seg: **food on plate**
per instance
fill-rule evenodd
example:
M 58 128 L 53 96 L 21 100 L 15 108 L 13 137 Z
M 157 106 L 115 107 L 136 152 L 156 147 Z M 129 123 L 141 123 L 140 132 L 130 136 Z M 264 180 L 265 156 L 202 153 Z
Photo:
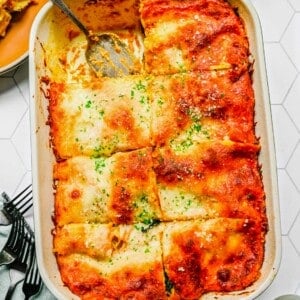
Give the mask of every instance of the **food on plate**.
M 107 28 L 126 42 L 139 61 L 139 73 L 116 78 L 98 77 L 90 70 L 84 58 L 86 40 L 80 31 L 55 7 L 52 12 L 51 35 L 42 46 L 48 73 L 40 79 L 41 87 L 48 101 L 48 121 L 51 145 L 55 159 L 53 170 L 54 194 L 54 210 L 53 249 L 63 283 L 76 295 L 83 299 L 198 299 L 210 292 L 214 296 L 237 291 L 243 292 L 259 278 L 264 258 L 265 237 L 268 230 L 265 195 L 259 158 L 260 140 L 255 131 L 255 98 L 251 77 L 252 68 L 248 40 L 243 21 L 234 7 L 224 0 L 120 0 L 120 7 L 108 1 L 70 1 L 79 12 L 102 8 L 104 13 L 113 16 Z M 125 28 L 116 16 L 124 14 L 123 7 L 134 8 L 132 23 Z
M 34 2 L 34 0 L 19 0 L 21 1 L 15 0 L 0 0 L 0 37 L 4 37 L 6 34 L 8 28 L 13 18 L 13 15 L 26 9 L 30 4 Z

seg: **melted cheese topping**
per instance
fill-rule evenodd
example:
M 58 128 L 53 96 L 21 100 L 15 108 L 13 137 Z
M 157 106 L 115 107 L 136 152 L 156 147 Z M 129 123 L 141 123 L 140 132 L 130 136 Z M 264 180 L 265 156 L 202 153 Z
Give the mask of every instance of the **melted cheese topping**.
M 102 17 L 114 11 L 106 30 L 118 35 L 140 59 L 137 68 L 139 74 L 115 78 L 96 78 L 85 61 L 86 40 L 70 22 L 55 10 L 48 46 L 43 45 L 49 77 L 42 78 L 45 94 L 49 101 L 49 122 L 52 146 L 57 160 L 53 174 L 55 188 L 54 249 L 63 283 L 82 299 L 199 299 L 201 295 L 210 292 L 230 292 L 247 288 L 259 277 L 264 255 L 264 246 L 267 224 L 265 199 L 258 157 L 260 146 L 254 130 L 254 98 L 248 61 L 249 49 L 243 23 L 234 9 L 224 0 L 116 0 L 99 1 L 87 1 L 84 8 L 78 7 L 82 19 L 93 4 L 101 20 L 101 5 L 105 6 Z M 113 27 L 123 19 L 127 21 L 120 27 Z M 103 27 L 106 23 L 89 25 Z
M 179 1 L 175 2 L 171 0 L 164 1 L 150 0 L 142 1 L 141 17 L 146 32 L 145 45 L 145 67 L 147 72 L 155 74 L 166 74 L 190 71 L 193 70 L 207 70 L 232 69 L 235 73 L 239 73 L 247 68 L 248 64 L 248 42 L 241 21 L 227 3 L 213 0 L 187 1 Z
M 67 225 L 57 231 L 54 240 L 54 250 L 57 255 L 59 264 L 61 268 L 61 274 L 63 279 L 73 292 L 83 297 L 83 299 L 101 299 L 105 298 L 116 299 L 121 295 L 127 298 L 143 297 L 140 299 L 163 299 L 165 295 L 164 277 L 162 261 L 161 236 L 161 229 L 157 228 L 151 229 L 145 234 L 134 226 L 128 225 L 122 225 L 117 227 L 113 227 L 108 225 L 80 225 Z
M 258 146 L 251 144 L 236 144 L 231 142 L 215 143 L 206 142 L 195 146 L 192 153 L 185 154 L 176 154 L 168 147 L 160 148 L 156 150 L 155 169 L 161 207 L 165 219 L 170 220 L 184 220 L 196 218 L 231 217 L 260 219 L 264 213 L 265 209 L 264 195 L 256 155 L 259 150 Z
M 169 76 L 157 76 L 149 87 L 149 96 L 153 107 L 151 128 L 152 126 L 152 132 L 153 144 L 157 145 L 169 143 L 178 151 L 187 151 L 196 142 L 205 142 L 209 140 L 230 140 L 239 142 L 256 143 L 256 138 L 253 130 L 254 124 L 253 116 L 254 104 L 254 97 L 249 74 L 245 73 L 237 80 L 232 80 L 230 72 L 226 71 L 218 72 L 186 73 Z
M 75 84 L 70 84 L 67 86 L 63 84 L 52 83 L 49 92 L 49 110 L 51 127 L 54 147 L 57 154 L 60 158 L 66 158 L 78 155 L 97 156 L 104 155 L 108 156 L 115 152 L 141 148 L 150 145 L 150 111 L 148 98 L 146 92 L 147 80 L 140 76 L 133 76 L 133 77 L 105 80 L 87 88 L 81 85 Z
M 263 245 L 264 237 L 261 231 L 259 223 L 254 222 L 247 219 L 219 219 L 212 219 L 204 222 L 200 221 L 189 221 L 182 223 L 167 223 L 163 238 L 164 265 L 169 278 L 171 280 L 180 299 L 198 299 L 204 292 L 213 291 L 232 291 L 240 289 L 247 286 L 256 279 L 258 275 L 258 271 L 263 260 Z M 251 243 L 255 240 L 254 244 Z
M 58 180 L 55 206 L 56 222 L 60 225 L 72 223 L 105 223 L 112 222 L 118 224 L 125 224 L 142 222 L 148 226 L 157 220 L 161 219 L 160 207 L 156 193 L 156 185 L 155 176 L 152 165 L 151 149 L 141 149 L 135 151 L 115 154 L 108 158 L 90 158 L 82 156 L 69 159 L 66 161 L 56 164 L 54 172 L 54 179 Z

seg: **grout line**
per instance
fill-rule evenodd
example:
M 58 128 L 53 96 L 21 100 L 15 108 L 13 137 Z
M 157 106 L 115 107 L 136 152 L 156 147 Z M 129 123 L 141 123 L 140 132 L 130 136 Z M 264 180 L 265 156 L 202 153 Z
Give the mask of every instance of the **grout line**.
M 294 125 L 298 133 L 300 134 L 300 127 L 299 129 L 298 126 L 296 122 L 295 122 L 293 117 L 290 115 L 289 111 L 286 107 L 287 104 L 285 104 L 286 100 L 287 99 L 285 99 L 282 105 L 283 108 L 286 112 L 288 116 Z M 299 134 L 299 139 L 300 137 L 300 136 Z
M 292 8 L 290 4 L 287 0 L 288 5 L 290 6 L 293 11 L 293 13 L 290 18 L 288 22 L 287 23 L 287 24 L 282 33 L 279 39 L 279 43 L 285 34 L 288 28 L 294 17 L 296 13 L 296 12 L 293 7 Z
M 292 238 L 288 235 L 289 236 L 287 236 L 291 244 L 298 256 L 299 258 L 300 254 L 300 249 L 297 249 L 297 247 L 294 242 Z
M 293 178 L 290 174 L 287 167 L 297 148 L 300 147 L 300 140 L 298 140 L 298 142 L 295 147 L 289 159 L 285 168 L 285 170 L 291 181 L 295 187 L 298 192 L 300 193 L 300 185 L 299 188 L 296 182 L 295 182 Z
M 297 66 L 294 62 L 293 60 L 287 51 L 283 43 L 281 42 L 277 43 L 280 45 L 282 49 L 285 53 L 289 60 L 290 60 L 294 67 L 297 72 L 298 75 L 300 71 Z

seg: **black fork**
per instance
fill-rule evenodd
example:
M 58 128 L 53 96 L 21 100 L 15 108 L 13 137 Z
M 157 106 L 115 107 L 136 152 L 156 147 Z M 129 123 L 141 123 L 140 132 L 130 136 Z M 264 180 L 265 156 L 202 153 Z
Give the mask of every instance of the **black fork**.
M 12 199 L 10 199 L 8 195 L 4 192 L 1 195 L 4 200 L 2 212 L 2 215 L 0 212 L 0 225 L 7 225 L 11 224 L 13 215 L 16 210 L 22 215 L 23 215 L 32 207 L 33 203 L 32 198 L 33 200 L 32 193 L 32 184 L 28 185 L 28 186 Z
M 5 300 L 9 300 L 12 296 L 15 289 L 19 282 L 20 282 L 24 279 L 25 275 L 25 273 L 29 265 L 31 256 L 31 249 L 33 245 L 33 238 L 27 231 L 22 241 L 22 246 L 19 252 L 17 257 L 13 262 L 8 265 L 9 266 L 10 278 L 10 284 L 9 288 L 5 297 Z
M 0 266 L 2 265 L 6 265 L 12 263 L 17 257 L 22 246 L 22 244 L 25 232 L 24 231 L 24 221 L 23 217 L 19 218 L 20 217 L 16 217 L 12 224 L 11 230 L 8 238 L 5 245 L 0 254 Z
M 41 288 L 43 283 L 38 269 L 36 258 L 34 243 L 33 246 L 31 250 L 31 261 L 29 269 L 26 271 L 25 278 L 24 280 L 22 289 L 25 296 L 25 300 L 29 300 L 31 296 L 38 294 Z

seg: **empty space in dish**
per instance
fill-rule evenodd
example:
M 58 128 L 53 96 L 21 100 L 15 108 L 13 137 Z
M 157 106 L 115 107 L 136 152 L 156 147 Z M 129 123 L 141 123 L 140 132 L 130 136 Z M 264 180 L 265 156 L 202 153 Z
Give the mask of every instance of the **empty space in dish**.
M 49 142 L 49 128 L 46 124 L 48 119 L 48 101 L 43 92 L 43 79 L 52 72 L 60 76 L 66 76 L 57 66 L 45 64 L 45 56 L 44 47 L 49 41 L 51 27 L 53 7 L 51 3 L 47 3 L 40 12 L 35 22 L 31 33 L 30 42 L 30 83 L 31 101 L 30 105 L 31 113 L 32 157 L 32 165 L 34 200 L 35 224 L 37 254 L 38 262 L 43 280 L 52 293 L 59 299 L 77 299 L 61 281 L 60 275 L 52 249 L 52 235 L 51 231 L 54 227 L 52 217 L 54 208 L 53 183 L 52 169 L 55 159 Z M 250 48 L 254 61 L 253 84 L 256 103 L 255 111 L 256 127 L 256 134 L 260 139 L 261 147 L 260 160 L 266 196 L 267 214 L 269 225 L 269 229 L 266 239 L 264 262 L 259 280 L 245 290 L 231 293 L 226 295 L 213 294 L 216 299 L 239 299 L 242 294 L 244 299 L 252 299 L 262 292 L 271 282 L 276 274 L 280 258 L 280 223 L 278 201 L 277 180 L 272 126 L 268 90 L 260 25 L 252 6 L 246 1 L 231 0 L 231 3 L 238 8 L 239 13 L 245 23 L 250 44 Z M 77 76 L 75 67 L 74 72 L 66 77 L 71 83 L 74 75 Z M 91 74 L 86 70 L 81 80 L 87 80 Z M 203 299 L 209 299 L 212 294 L 203 295 Z M 76 57 L 77 64 L 85 57 Z

